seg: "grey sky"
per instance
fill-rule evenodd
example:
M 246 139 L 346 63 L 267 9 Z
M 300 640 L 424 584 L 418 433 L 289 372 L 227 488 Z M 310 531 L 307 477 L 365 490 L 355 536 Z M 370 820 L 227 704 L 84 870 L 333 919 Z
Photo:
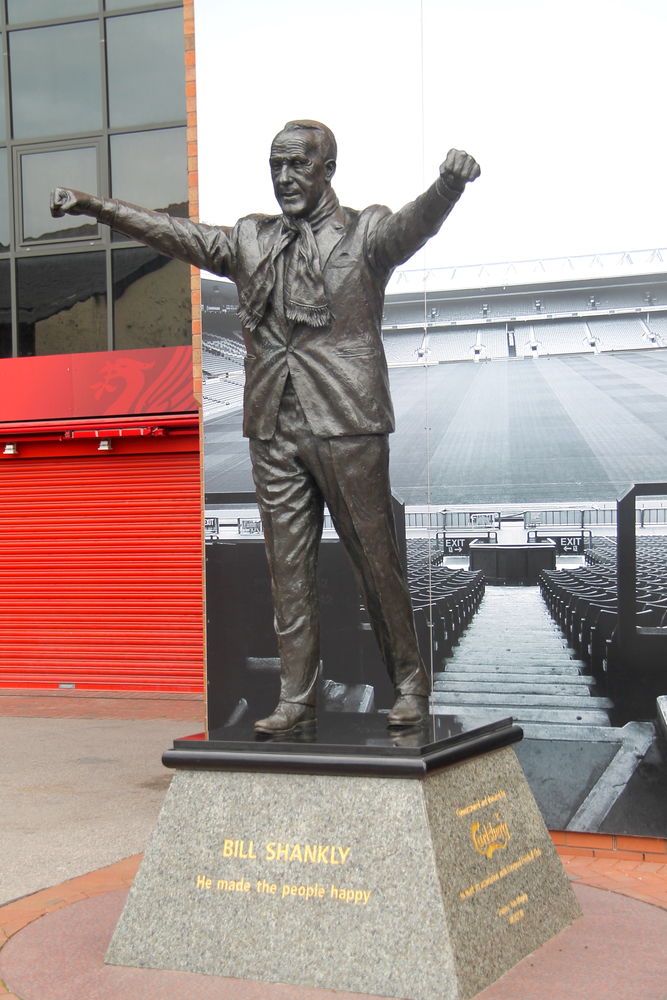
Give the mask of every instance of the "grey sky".
M 340 162 L 334 184 L 342 203 L 359 208 L 378 201 L 396 209 L 430 183 L 451 145 L 466 149 L 478 158 L 483 171 L 436 239 L 410 265 L 431 267 L 650 248 L 667 245 L 667 209 L 663 182 L 667 144 L 662 107 L 665 90 L 664 50 L 667 37 L 667 4 L 662 0 L 345 0 L 324 4 L 314 0 L 247 0 L 242 4 L 195 0 L 197 59 L 201 219 L 230 224 L 247 212 L 276 212 L 267 163 L 270 140 L 288 118 L 310 117 L 327 122 L 337 135 Z

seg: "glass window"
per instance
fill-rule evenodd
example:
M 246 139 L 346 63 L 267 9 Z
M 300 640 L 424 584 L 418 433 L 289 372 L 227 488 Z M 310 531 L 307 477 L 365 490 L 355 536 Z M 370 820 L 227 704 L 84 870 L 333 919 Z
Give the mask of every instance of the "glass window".
M 154 122 L 179 120 L 185 118 L 185 95 L 183 13 L 181 8 L 164 10 L 107 18 L 107 42 L 109 117 L 111 126 L 115 127 Z
M 10 32 L 10 67 L 14 137 L 21 138 L 71 134 L 102 128 L 100 67 L 99 60 L 99 30 L 97 20 Z
M 187 150 L 185 128 L 176 128 L 116 135 L 110 138 L 111 154 L 111 180 L 113 196 L 153 210 L 164 211 L 178 217 L 188 217 L 187 184 Z
M 188 265 L 167 258 L 147 248 L 123 248 L 112 251 L 114 315 L 114 347 L 120 349 L 171 346 L 191 343 L 190 269 Z
M 0 71 L 0 142 L 6 141 L 7 137 L 7 127 L 5 105 L 4 73 Z M 0 36 L 0 41 L 5 42 L 1 34 Z
M 10 226 L 8 180 L 8 156 L 7 149 L 0 149 L 0 251 L 8 251 L 10 244 Z
M 50 213 L 50 191 L 57 186 L 65 186 L 96 194 L 98 185 L 97 156 L 97 146 L 87 146 L 50 151 L 40 151 L 20 154 L 22 197 L 22 232 L 21 239 L 22 243 L 70 238 L 88 238 L 98 235 L 97 221 L 85 216 L 66 216 L 62 218 L 53 218 Z
M 10 260 L 4 260 L 0 262 L 0 357 L 10 357 L 12 353 L 11 320 Z
M 105 8 L 107 11 L 125 9 L 141 5 L 141 0 L 105 0 Z
M 79 14 L 96 13 L 98 9 L 97 0 L 8 0 L 8 19 L 10 23 L 16 23 L 41 20 L 54 20 L 62 16 L 70 16 Z
M 102 251 L 21 259 L 17 260 L 17 283 L 19 338 L 18 352 L 20 356 L 98 351 L 107 350 L 107 324 L 105 255 Z

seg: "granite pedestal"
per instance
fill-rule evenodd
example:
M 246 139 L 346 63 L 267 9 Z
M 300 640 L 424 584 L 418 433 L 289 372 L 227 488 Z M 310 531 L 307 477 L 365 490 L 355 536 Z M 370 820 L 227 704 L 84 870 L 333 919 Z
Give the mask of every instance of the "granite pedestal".
M 522 733 L 509 719 L 465 733 L 457 717 L 435 717 L 415 731 L 389 735 L 383 716 L 340 716 L 320 722 L 311 739 L 254 740 L 247 731 L 220 732 L 178 741 L 164 759 L 177 769 L 153 835 L 107 954 L 109 964 L 179 970 L 423 1000 L 461 1000 L 472 997 L 580 915 L 578 906 L 511 745 Z

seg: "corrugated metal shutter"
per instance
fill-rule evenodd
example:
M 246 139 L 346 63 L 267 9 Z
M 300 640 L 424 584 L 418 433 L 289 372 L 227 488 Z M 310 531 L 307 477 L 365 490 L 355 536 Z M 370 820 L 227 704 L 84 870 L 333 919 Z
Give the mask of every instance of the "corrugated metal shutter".
M 88 689 L 175 691 L 202 691 L 203 685 L 202 562 L 199 455 L 195 449 L 158 454 L 121 454 L 7 459 L 0 464 L 0 687 L 57 687 L 65 684 Z

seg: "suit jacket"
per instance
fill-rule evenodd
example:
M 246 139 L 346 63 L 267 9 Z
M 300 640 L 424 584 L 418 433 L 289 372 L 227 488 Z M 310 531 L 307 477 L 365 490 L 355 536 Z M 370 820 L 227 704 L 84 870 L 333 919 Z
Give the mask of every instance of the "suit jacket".
M 393 269 L 414 254 L 438 230 L 459 196 L 438 180 L 426 192 L 397 212 L 375 205 L 360 212 L 339 206 L 315 234 L 331 318 L 330 324 L 320 329 L 289 321 L 284 313 L 282 255 L 278 257 L 276 283 L 263 320 L 254 331 L 243 329 L 247 355 L 245 361 L 244 434 L 250 438 L 271 439 L 285 383 L 289 375 L 314 435 L 322 437 L 386 433 L 395 429 L 386 361 L 380 336 L 385 288 Z M 265 254 L 281 233 L 281 216 L 254 215 L 242 218 L 234 227 L 212 226 L 179 219 L 108 199 L 98 214 L 101 221 L 163 253 L 233 280 L 241 293 Z

